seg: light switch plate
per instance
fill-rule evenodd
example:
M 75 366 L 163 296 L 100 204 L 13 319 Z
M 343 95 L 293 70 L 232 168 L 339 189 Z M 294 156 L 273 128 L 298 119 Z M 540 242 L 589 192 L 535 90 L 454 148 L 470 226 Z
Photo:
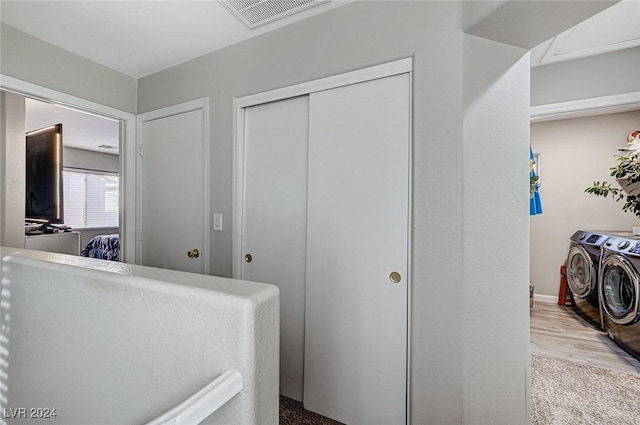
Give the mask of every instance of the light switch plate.
M 215 231 L 222 231 L 222 214 L 214 214 L 213 229 Z

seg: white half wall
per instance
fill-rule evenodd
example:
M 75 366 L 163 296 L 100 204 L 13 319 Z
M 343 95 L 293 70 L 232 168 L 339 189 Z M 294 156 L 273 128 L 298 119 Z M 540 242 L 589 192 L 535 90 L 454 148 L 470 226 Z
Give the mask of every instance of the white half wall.
M 640 130 L 640 111 L 621 113 L 536 123 L 531 124 L 531 144 L 535 153 L 540 153 L 540 191 L 544 213 L 530 218 L 530 280 L 536 284 L 535 294 L 557 296 L 560 282 L 560 266 L 564 264 L 569 248 L 569 238 L 576 230 L 629 230 L 640 221 L 633 214 L 622 212 L 622 201 L 617 203 L 612 198 L 597 197 L 583 191 L 595 181 L 608 181 L 616 185 L 615 180 L 609 174 L 609 168 L 615 165 L 617 149 L 626 145 L 626 138 L 633 130 Z
M 241 373 L 244 389 L 203 423 L 225 425 L 276 425 L 278 421 L 279 290 L 271 285 L 206 276 L 50 253 L 2 249 L 2 287 L 0 309 L 3 325 L 0 343 L 9 353 L 2 353 L 3 362 L 8 359 L 8 378 L 0 373 L 0 391 L 7 385 L 5 408 L 33 407 L 56 408 L 57 417 L 44 420 L 50 424 L 139 424 L 146 423 L 182 402 L 226 371 L 234 369 Z M 43 419 L 26 417 L 8 423 L 33 424 L 43 423 Z

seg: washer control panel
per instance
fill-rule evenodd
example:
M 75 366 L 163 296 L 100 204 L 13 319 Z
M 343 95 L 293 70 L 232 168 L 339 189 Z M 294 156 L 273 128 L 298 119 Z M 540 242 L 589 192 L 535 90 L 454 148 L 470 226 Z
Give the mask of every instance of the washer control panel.
M 626 240 L 621 240 L 623 241 L 619 242 L 617 247 L 619 250 L 623 250 L 630 246 L 630 242 Z
M 586 231 L 579 230 L 572 235 L 571 240 L 575 242 L 578 242 L 583 245 L 587 245 L 602 246 L 605 241 L 609 238 L 603 234 Z
M 632 239 L 627 239 L 616 237 L 611 237 L 605 242 L 604 246 L 607 250 L 627 254 L 627 255 L 640 256 L 640 241 Z

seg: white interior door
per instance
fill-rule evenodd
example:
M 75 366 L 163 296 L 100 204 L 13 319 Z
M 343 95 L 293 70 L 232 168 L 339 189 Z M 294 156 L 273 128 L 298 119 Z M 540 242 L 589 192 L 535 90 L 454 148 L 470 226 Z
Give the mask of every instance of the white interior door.
M 207 141 L 205 137 L 207 116 L 205 103 L 198 101 L 140 115 L 138 120 L 139 166 L 139 204 L 138 231 L 139 241 L 138 262 L 143 265 L 199 273 L 208 273 L 208 202 L 206 165 L 208 161 Z
M 304 333 L 305 278 L 306 272 L 307 143 L 308 135 L 308 95 L 251 107 L 245 109 L 244 172 L 244 196 L 242 250 L 243 259 L 240 278 L 274 284 L 280 288 L 281 325 L 280 356 L 280 393 L 301 402 L 303 389 Z
M 304 392 L 305 408 L 350 425 L 401 424 L 406 422 L 407 347 L 410 139 L 410 88 L 409 73 L 310 94 L 306 304 Z

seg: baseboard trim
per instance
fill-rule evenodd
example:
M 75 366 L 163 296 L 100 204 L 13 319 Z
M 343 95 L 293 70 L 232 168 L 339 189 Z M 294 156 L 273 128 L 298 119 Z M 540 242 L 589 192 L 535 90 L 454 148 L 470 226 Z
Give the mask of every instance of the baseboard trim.
M 534 302 L 552 303 L 556 303 L 558 302 L 558 298 L 557 296 L 538 294 L 534 294 Z

